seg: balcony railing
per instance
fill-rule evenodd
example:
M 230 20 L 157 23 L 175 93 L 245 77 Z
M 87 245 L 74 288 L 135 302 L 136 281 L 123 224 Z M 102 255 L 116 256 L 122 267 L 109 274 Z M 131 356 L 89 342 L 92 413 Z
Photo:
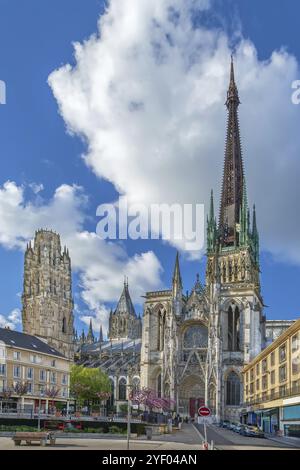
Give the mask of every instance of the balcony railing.
M 273 393 L 269 393 L 265 395 L 263 396 L 265 397 L 254 398 L 247 400 L 244 404 L 244 406 L 250 406 L 260 404 L 266 402 L 288 397 L 294 396 L 300 394 L 300 384 L 299 386 L 295 386 L 290 388 L 287 388 L 284 390 Z

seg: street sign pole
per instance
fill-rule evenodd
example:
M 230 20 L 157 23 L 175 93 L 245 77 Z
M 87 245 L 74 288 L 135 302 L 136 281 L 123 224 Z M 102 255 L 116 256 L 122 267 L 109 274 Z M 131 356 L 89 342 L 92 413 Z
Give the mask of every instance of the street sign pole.
M 208 450 L 207 433 L 206 422 L 206 418 L 211 415 L 211 410 L 206 406 L 201 406 L 198 410 L 198 415 L 202 417 L 203 418 L 204 430 L 204 437 L 203 448 L 204 450 Z
M 204 431 L 205 443 L 207 443 L 207 433 L 206 422 L 206 418 L 203 418 L 204 422 Z

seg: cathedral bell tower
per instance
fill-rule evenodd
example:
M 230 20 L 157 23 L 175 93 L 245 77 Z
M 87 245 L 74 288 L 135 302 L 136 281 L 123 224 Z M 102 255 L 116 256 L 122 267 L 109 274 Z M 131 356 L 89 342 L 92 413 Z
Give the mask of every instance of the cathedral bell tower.
M 207 220 L 207 260 L 206 279 L 211 305 L 215 305 L 213 314 L 216 318 L 216 324 L 220 334 L 221 343 L 219 360 L 222 365 L 222 372 L 219 402 L 222 409 L 221 414 L 235 420 L 235 413 L 242 400 L 241 370 L 244 365 L 260 352 L 263 346 L 264 334 L 264 328 L 263 303 L 260 290 L 259 267 L 259 237 L 257 228 L 255 207 L 253 208 L 252 225 L 250 221 L 250 211 L 248 205 L 246 186 L 243 164 L 238 114 L 238 108 L 240 104 L 238 91 L 235 80 L 233 60 L 231 60 L 230 78 L 226 102 L 228 116 L 224 166 L 219 218 L 218 225 L 215 217 L 213 193 L 211 193 L 209 214 Z
M 71 279 L 71 262 L 68 250 L 64 248 L 62 253 L 59 235 L 49 230 L 38 230 L 35 234 L 34 245 L 28 244 L 25 254 L 24 269 L 24 279 L 22 299 L 23 308 L 22 313 L 23 331 L 28 334 L 37 336 L 43 339 L 66 357 L 73 359 L 74 353 L 73 310 L 73 305 Z
M 111 310 L 109 318 L 109 329 L 108 336 L 110 340 L 123 340 L 136 339 L 141 337 L 142 331 L 142 323 L 141 318 L 137 316 L 130 296 L 128 284 L 128 280 L 124 279 L 124 285 L 123 290 L 116 308 L 114 312 Z

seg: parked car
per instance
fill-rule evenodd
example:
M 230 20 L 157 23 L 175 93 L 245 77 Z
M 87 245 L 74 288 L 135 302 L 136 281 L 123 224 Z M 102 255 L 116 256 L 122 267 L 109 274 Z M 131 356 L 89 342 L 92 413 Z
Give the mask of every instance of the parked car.
M 222 427 L 225 428 L 229 429 L 230 423 L 228 420 L 224 420 L 222 424 Z
M 246 430 L 246 427 L 248 427 L 244 424 L 240 425 L 240 427 L 239 434 L 242 435 L 247 435 L 245 434 Z
M 229 427 L 227 428 L 233 431 L 235 430 L 236 424 L 237 423 L 230 423 Z
M 244 435 L 248 437 L 255 437 L 262 438 L 264 437 L 264 433 L 256 427 L 254 426 L 245 426 L 244 432 L 243 436 Z
M 240 423 L 236 423 L 231 427 L 233 428 L 231 428 L 233 432 L 238 432 L 239 424 Z
M 234 431 L 237 433 L 241 434 L 241 430 L 243 429 L 244 425 L 243 425 L 239 423 L 239 424 L 236 425 Z

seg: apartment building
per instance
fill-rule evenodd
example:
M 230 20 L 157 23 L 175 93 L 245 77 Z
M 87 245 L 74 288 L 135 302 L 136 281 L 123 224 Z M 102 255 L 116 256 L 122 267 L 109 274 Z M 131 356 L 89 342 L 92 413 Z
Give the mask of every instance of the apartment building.
M 286 330 L 272 343 L 251 361 L 243 370 L 244 386 L 244 408 L 242 414 L 243 422 L 250 424 L 256 424 L 267 433 L 276 433 L 287 436 L 300 437 L 300 319 L 296 321 Z
M 30 413 L 36 412 L 40 409 L 45 412 L 54 411 L 58 404 L 62 406 L 67 406 L 69 398 L 70 364 L 70 360 L 65 357 L 59 352 L 45 342 L 34 336 L 11 330 L 7 328 L 0 328 L 0 412 L 6 410 L 23 410 Z

